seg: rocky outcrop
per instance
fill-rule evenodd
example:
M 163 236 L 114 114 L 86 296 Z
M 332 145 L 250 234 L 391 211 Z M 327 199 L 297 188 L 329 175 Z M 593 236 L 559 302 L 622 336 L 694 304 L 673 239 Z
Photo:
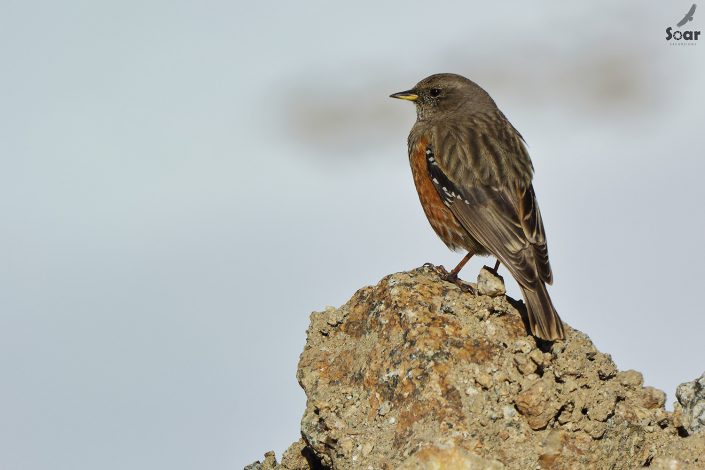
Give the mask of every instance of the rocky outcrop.
M 677 426 L 681 428 L 684 433 L 691 434 L 697 433 L 705 428 L 705 373 L 700 377 L 693 381 L 679 385 L 676 391 L 677 402 L 674 408 L 674 420 Z
M 504 296 L 504 288 L 489 268 L 482 271 L 477 285 L 458 285 L 443 281 L 436 267 L 428 266 L 384 277 L 376 286 L 360 289 L 346 305 L 312 314 L 305 348 L 301 356 L 297 376 L 308 398 L 301 425 L 302 438 L 285 453 L 280 464 L 272 454 L 247 468 L 300 470 L 315 468 L 348 469 L 556 469 L 705 468 L 704 391 L 705 378 L 679 387 L 676 413 L 666 412 L 664 392 L 644 385 L 640 372 L 618 370 L 609 356 L 597 350 L 585 334 L 566 326 L 566 341 L 542 343 L 527 335 L 522 304 Z

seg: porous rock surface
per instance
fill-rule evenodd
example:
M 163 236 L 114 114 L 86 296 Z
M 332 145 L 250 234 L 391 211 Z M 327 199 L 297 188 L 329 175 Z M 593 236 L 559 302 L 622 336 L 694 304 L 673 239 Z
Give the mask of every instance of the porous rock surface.
M 676 391 L 677 402 L 674 408 L 676 422 L 682 427 L 684 431 L 690 434 L 697 433 L 705 428 L 705 372 L 699 378 L 690 382 L 679 385 Z
M 277 469 L 298 470 L 319 468 L 348 469 L 626 469 L 646 467 L 661 469 L 705 469 L 705 433 L 689 427 L 694 420 L 682 404 L 675 414 L 665 411 L 665 393 L 652 387 L 645 387 L 640 372 L 618 370 L 609 355 L 597 351 L 588 336 L 566 325 L 567 340 L 541 344 L 526 333 L 522 304 L 500 294 L 504 289 L 482 289 L 493 297 L 443 280 L 434 266 L 386 276 L 376 286 L 361 288 L 344 306 L 313 313 L 297 375 L 308 399 L 301 425 L 302 438 L 285 453 L 280 464 L 270 452 L 263 461 L 247 466 L 253 470 Z M 485 285 L 493 283 L 483 271 Z M 693 386 L 693 397 L 703 389 Z

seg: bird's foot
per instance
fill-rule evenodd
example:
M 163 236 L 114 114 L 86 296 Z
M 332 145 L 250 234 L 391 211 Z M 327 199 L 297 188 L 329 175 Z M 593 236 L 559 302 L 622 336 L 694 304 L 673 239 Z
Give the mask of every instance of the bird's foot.
M 454 283 L 458 283 L 460 280 L 457 273 L 449 272 L 448 272 L 442 267 L 440 268 L 443 268 L 443 273 L 441 273 L 441 278 L 446 281 L 449 282 Z
M 431 263 L 425 263 L 423 267 L 429 268 L 436 272 L 440 278 L 444 281 L 449 282 L 454 284 L 463 291 L 476 295 L 477 292 L 475 286 L 462 280 L 458 277 L 458 273 L 453 271 L 449 272 L 441 265 L 435 265 Z
M 468 292 L 474 295 L 477 293 L 475 287 L 459 278 L 457 272 L 447 272 L 443 266 L 438 266 L 436 268 L 442 280 L 455 284 L 459 288 L 464 292 Z

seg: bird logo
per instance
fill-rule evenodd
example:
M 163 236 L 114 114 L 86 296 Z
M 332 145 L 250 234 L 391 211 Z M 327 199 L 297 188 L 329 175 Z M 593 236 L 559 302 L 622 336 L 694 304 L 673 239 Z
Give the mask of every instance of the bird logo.
M 693 4 L 689 10 L 681 20 L 677 23 L 677 27 L 681 27 L 690 21 L 693 21 L 694 12 L 695 12 L 697 5 Z
M 666 28 L 666 40 L 672 45 L 679 45 L 692 46 L 697 44 L 701 31 L 681 30 L 673 30 L 676 28 L 670 26 Z M 694 13 L 698 5 L 693 4 L 685 15 L 677 24 L 677 28 L 680 28 L 694 20 Z

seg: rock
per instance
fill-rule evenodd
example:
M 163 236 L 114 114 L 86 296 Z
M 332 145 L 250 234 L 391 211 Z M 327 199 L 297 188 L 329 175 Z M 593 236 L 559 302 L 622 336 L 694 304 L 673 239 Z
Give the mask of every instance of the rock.
M 648 409 L 652 409 L 663 408 L 665 404 L 666 400 L 666 393 L 653 387 L 648 386 L 643 388 L 642 392 L 643 400 L 643 406 Z
M 677 386 L 676 394 L 677 402 L 674 407 L 679 419 L 679 424 L 687 433 L 691 434 L 696 433 L 705 428 L 705 373 L 697 379 Z
M 319 461 L 307 446 L 302 438 L 289 447 L 283 454 L 281 463 L 277 464 L 274 452 L 269 452 L 265 453 L 265 458 L 263 462 L 258 461 L 244 467 L 244 470 L 310 470 L 319 468 Z
M 343 307 L 313 313 L 296 375 L 308 398 L 301 426 L 303 439 L 287 451 L 278 469 L 328 468 L 333 469 L 433 469 L 450 468 L 567 469 L 571 468 L 628 469 L 652 465 L 682 465 L 674 468 L 702 468 L 705 454 L 705 433 L 684 437 L 677 416 L 664 410 L 665 394 L 651 387 L 644 387 L 642 375 L 634 371 L 618 371 L 610 356 L 597 350 L 587 336 L 565 325 L 567 340 L 553 343 L 537 342 L 527 331 L 516 301 L 503 296 L 481 295 L 478 281 L 478 296 L 442 279 L 435 267 L 427 266 L 385 277 L 375 286 L 361 288 Z M 702 402 L 685 399 L 700 393 L 683 391 L 682 422 L 692 423 L 689 404 Z
M 642 374 L 637 371 L 631 370 L 619 372 L 618 377 L 621 384 L 627 386 L 635 387 L 639 387 L 643 386 L 643 378 Z
M 554 381 L 548 377 L 544 377 L 531 385 L 525 390 L 518 394 L 515 400 L 516 406 L 519 412 L 527 418 L 527 423 L 531 429 L 535 430 L 544 429 L 552 419 L 556 418 L 559 407 L 559 403 L 555 398 L 556 389 Z
M 442 470 L 446 469 L 463 470 L 501 470 L 506 468 L 502 463 L 495 460 L 488 460 L 459 448 L 455 447 L 444 449 L 432 446 L 418 451 L 401 464 L 398 470 Z
M 684 470 L 687 468 L 685 464 L 679 460 L 674 458 L 658 458 L 653 460 L 649 466 L 650 469 L 663 470 Z
M 486 265 L 480 271 L 477 280 L 477 288 L 478 294 L 493 297 L 502 296 L 506 294 L 506 290 L 503 278 Z
M 277 465 L 275 455 L 273 451 L 265 452 L 265 458 L 263 462 L 258 461 L 244 467 L 244 470 L 273 470 Z

